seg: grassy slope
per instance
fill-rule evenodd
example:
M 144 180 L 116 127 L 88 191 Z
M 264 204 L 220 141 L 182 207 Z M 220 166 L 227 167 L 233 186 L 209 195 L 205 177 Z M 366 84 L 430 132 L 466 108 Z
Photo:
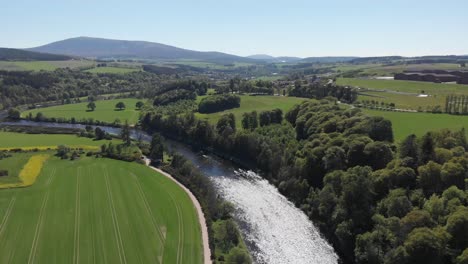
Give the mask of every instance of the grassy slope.
M 392 123 L 395 139 L 396 141 L 400 141 L 410 134 L 416 134 L 417 136 L 421 136 L 429 131 L 436 131 L 445 128 L 454 130 L 458 130 L 464 127 L 468 130 L 468 116 L 459 116 L 442 114 L 420 113 L 391 112 L 363 109 L 365 113 L 376 116 L 382 116 L 390 120 Z
M 120 263 L 122 258 L 128 263 L 157 263 L 162 256 L 164 263 L 187 263 L 202 263 L 201 238 L 195 210 L 186 194 L 175 184 L 163 176 L 142 165 L 106 159 L 83 158 L 78 161 L 64 161 L 53 158 L 47 162 L 35 184 L 28 188 L 4 190 L 0 191 L 0 219 L 5 220 L 5 224 L 0 230 L 0 263 L 26 263 L 30 260 L 35 263 L 74 263 L 74 259 L 81 263 Z M 157 227 L 162 229 L 164 236 L 160 239 Z
M 0 132 L 0 138 L 2 139 L 0 142 L 0 148 L 11 148 L 32 147 L 49 146 L 66 145 L 71 147 L 78 146 L 94 146 L 98 147 L 111 141 L 106 140 L 99 140 L 99 141 L 83 137 L 79 137 L 74 135 L 48 134 L 29 134 L 6 132 Z M 114 144 L 122 142 L 118 139 L 114 139 L 112 141 Z
M 96 107 L 95 111 L 87 111 L 87 102 L 83 103 L 62 105 L 30 110 L 22 113 L 23 118 L 31 112 L 35 116 L 37 112 L 42 112 L 46 117 L 67 118 L 75 117 L 76 120 L 93 118 L 95 120 L 108 122 L 112 122 L 118 117 L 122 123 L 127 119 L 130 124 L 134 124 L 138 121 L 139 115 L 139 111 L 135 109 L 135 105 L 138 99 L 117 99 L 113 100 L 96 101 Z M 119 111 L 115 109 L 116 103 L 122 101 L 126 104 L 126 109 Z
M 241 96 L 241 105 L 239 108 L 231 109 L 220 112 L 209 114 L 204 114 L 196 113 L 196 117 L 207 120 L 211 123 L 216 123 L 219 118 L 224 114 L 229 113 L 234 113 L 236 120 L 237 127 L 241 128 L 242 113 L 255 111 L 260 112 L 266 110 L 271 110 L 275 108 L 279 108 L 283 110 L 283 113 L 285 113 L 295 105 L 307 99 L 303 98 L 290 97 L 270 96 L 245 96 Z M 198 101 L 201 100 L 202 97 L 198 97 Z
M 130 68 L 112 67 L 96 67 L 98 68 L 94 68 L 87 70 L 86 71 L 86 72 L 97 73 L 104 73 L 123 74 L 138 71 L 140 71 L 140 69 L 136 68 Z

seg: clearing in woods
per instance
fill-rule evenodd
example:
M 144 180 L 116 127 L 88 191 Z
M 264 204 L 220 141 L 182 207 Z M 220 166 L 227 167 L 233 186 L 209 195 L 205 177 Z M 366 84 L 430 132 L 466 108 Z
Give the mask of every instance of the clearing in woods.
M 172 181 L 143 165 L 107 159 L 85 158 L 73 161 L 51 157 L 45 164 L 34 185 L 26 188 L 0 190 L 0 263 L 184 263 L 202 263 L 202 244 L 200 227 L 195 209 L 188 195 Z

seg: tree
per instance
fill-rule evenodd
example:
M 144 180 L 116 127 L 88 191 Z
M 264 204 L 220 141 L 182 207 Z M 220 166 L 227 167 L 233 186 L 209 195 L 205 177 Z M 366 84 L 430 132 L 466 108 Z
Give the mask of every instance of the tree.
M 115 109 L 116 108 L 120 110 L 122 110 L 126 108 L 125 104 L 123 103 L 125 102 L 119 102 L 115 105 Z
M 404 244 L 404 248 L 408 256 L 408 263 L 417 263 L 434 264 L 443 263 L 443 257 L 445 253 L 446 244 L 448 237 L 447 232 L 443 230 L 424 228 L 416 228 L 409 234 Z
M 99 127 L 96 127 L 95 130 L 95 137 L 97 140 L 101 140 L 105 138 L 106 136 L 106 132 Z
M 422 188 L 426 196 L 430 196 L 434 193 L 439 193 L 442 188 L 441 169 L 442 166 L 432 161 L 430 161 L 425 165 L 418 167 L 418 175 L 419 173 L 418 180 L 419 184 Z
M 456 211 L 448 217 L 447 221 L 446 230 L 450 233 L 452 237 L 450 243 L 456 248 L 460 249 L 464 249 L 468 247 L 468 241 L 467 237 L 468 233 L 468 207 L 460 206 L 457 211 Z
M 429 160 L 434 160 L 435 152 L 435 144 L 432 133 L 428 131 L 422 138 L 419 157 L 420 157 L 420 164 L 426 164 Z
M 94 111 L 96 107 L 96 104 L 92 101 L 87 104 L 87 108 L 91 110 L 92 111 Z
M 138 101 L 135 106 L 136 106 L 137 109 L 141 109 L 143 107 L 144 103 L 142 101 Z
M 130 129 L 129 125 L 127 120 L 126 120 L 124 125 L 122 126 L 120 135 L 125 144 L 128 146 L 131 144 Z
M 253 262 L 252 261 L 247 251 L 239 248 L 240 247 L 234 247 L 229 253 L 228 257 L 227 258 L 227 262 L 225 263 L 240 264 L 250 264 Z
M 20 119 L 21 114 L 19 110 L 15 108 L 10 108 L 12 109 L 9 109 L 8 113 L 8 117 L 12 119 Z
M 154 133 L 151 140 L 149 158 L 150 158 L 152 163 L 156 163 L 157 164 L 161 162 L 162 162 L 164 153 L 164 148 L 161 135 L 158 133 Z

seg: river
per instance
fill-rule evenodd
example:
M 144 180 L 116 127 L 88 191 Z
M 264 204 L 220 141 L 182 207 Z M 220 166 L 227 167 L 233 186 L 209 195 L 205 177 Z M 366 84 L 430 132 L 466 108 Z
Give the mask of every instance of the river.
M 235 206 L 234 217 L 239 226 L 245 241 L 255 262 L 261 264 L 279 264 L 296 263 L 301 264 L 338 263 L 338 257 L 331 246 L 320 234 L 318 230 L 303 212 L 297 208 L 282 195 L 278 191 L 273 185 L 253 172 L 240 169 L 230 162 L 219 158 L 194 152 L 188 147 L 182 144 L 168 140 L 169 148 L 180 153 L 190 160 L 207 176 L 213 181 L 220 195 Z M 26 121 L 11 123 L 7 122 L 2 124 L 13 125 L 17 124 L 22 125 L 73 128 L 84 128 L 84 125 L 70 124 L 39 123 Z M 149 140 L 150 136 L 144 132 L 132 129 L 132 137 Z M 116 134 L 120 132 L 120 128 L 98 126 L 109 133 Z

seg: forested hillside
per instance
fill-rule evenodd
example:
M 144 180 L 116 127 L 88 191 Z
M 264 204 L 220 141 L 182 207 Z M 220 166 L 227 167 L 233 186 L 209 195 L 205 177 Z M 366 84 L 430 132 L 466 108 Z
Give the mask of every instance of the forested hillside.
M 15 61 L 56 61 L 69 60 L 73 58 L 69 56 L 53 54 L 36 52 L 23 50 L 19 49 L 4 48 L 0 48 L 0 60 Z

